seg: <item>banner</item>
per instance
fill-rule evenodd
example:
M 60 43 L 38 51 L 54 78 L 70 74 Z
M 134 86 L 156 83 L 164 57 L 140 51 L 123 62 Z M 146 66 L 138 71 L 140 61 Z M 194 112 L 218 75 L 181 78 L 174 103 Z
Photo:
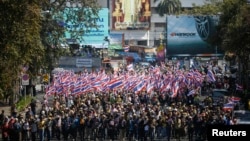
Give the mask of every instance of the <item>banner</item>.
M 150 6 L 151 8 L 150 1 L 151 0 L 112 0 L 112 16 L 111 14 L 112 20 L 112 29 L 115 30 L 148 30 L 150 27 L 150 23 L 151 11 Z
M 157 46 L 156 52 L 157 50 L 157 61 L 160 62 L 165 62 L 165 46 L 162 44 L 160 44 L 158 48 Z
M 87 45 L 91 45 L 96 47 L 97 48 L 105 48 L 104 45 L 105 42 L 104 39 L 105 36 L 108 36 L 109 32 L 108 34 L 109 25 L 108 27 L 109 17 L 109 12 L 108 8 L 102 8 L 99 12 L 99 18 L 95 19 L 91 19 L 94 20 L 96 23 L 98 28 L 94 28 L 88 29 L 90 31 L 83 34 L 82 37 L 85 40 L 79 41 L 76 39 L 72 39 L 71 37 L 71 33 L 66 31 L 65 34 L 65 38 L 68 40 L 66 41 L 71 41 L 71 40 L 80 44 Z M 81 28 L 85 29 L 84 25 L 80 23 L 80 24 L 73 21 L 66 23 L 66 25 L 69 32 L 72 29 L 76 30 L 80 30 Z M 77 28 L 78 27 L 80 28 Z
M 79 67 L 77 68 L 82 67 L 92 67 L 92 59 L 78 58 L 76 60 L 76 67 Z
M 215 26 L 217 25 L 219 18 L 218 16 L 202 16 L 182 15 L 178 16 L 170 15 L 172 16 L 167 16 L 167 32 L 166 30 L 167 36 L 167 55 L 170 56 L 176 56 L 180 55 L 191 56 L 193 55 L 198 56 L 215 56 L 215 54 L 219 56 L 223 54 L 223 52 L 216 47 L 209 44 L 208 42 L 213 36 L 216 32 Z
M 123 33 L 111 33 L 109 36 L 109 44 L 108 48 L 111 49 L 123 49 L 124 35 Z

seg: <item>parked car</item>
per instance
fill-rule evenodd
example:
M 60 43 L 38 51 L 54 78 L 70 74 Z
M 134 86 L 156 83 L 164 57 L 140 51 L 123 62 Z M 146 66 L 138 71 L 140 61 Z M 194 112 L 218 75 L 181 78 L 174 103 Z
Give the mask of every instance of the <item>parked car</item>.
M 229 94 L 228 90 L 224 89 L 213 89 L 212 91 L 212 95 L 211 96 L 214 103 L 224 103 L 227 101 L 224 101 L 227 96 L 230 96 L 230 92 Z
M 246 110 L 234 110 L 232 113 L 232 118 L 234 119 L 235 118 L 237 122 L 236 121 L 237 124 L 246 125 L 244 124 L 250 125 L 250 111 Z

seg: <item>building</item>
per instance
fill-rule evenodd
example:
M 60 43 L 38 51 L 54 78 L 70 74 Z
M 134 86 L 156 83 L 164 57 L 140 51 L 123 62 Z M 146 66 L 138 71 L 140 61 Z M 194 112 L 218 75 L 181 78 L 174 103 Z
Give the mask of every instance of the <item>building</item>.
M 172 19 L 176 15 L 167 15 L 161 16 L 156 12 L 156 8 L 160 0 L 155 2 L 152 0 L 109 0 L 105 1 L 103 0 L 99 0 L 100 4 L 104 7 L 108 8 L 110 13 L 109 30 L 110 34 L 124 34 L 124 43 L 131 46 L 142 46 L 151 48 L 154 47 L 158 47 L 161 40 L 165 40 L 167 42 L 169 39 L 171 44 L 171 37 L 172 33 L 167 33 L 167 28 L 173 28 L 167 26 L 171 26 L 167 22 L 168 17 Z M 180 0 L 182 7 L 187 9 L 192 8 L 193 4 L 198 5 L 203 5 L 208 0 Z M 203 50 L 202 54 L 191 54 L 191 56 L 204 56 L 205 53 L 209 56 L 221 56 L 221 51 L 214 47 L 209 50 Z M 174 20 L 180 16 L 189 16 L 187 15 L 178 15 Z M 135 24 L 134 25 L 130 24 L 132 19 Z M 132 15 L 127 17 L 125 14 Z M 141 22 L 141 25 L 137 24 Z M 185 22 L 187 21 L 182 21 Z M 181 55 L 184 56 L 186 55 Z M 197 34 L 198 37 L 198 33 Z
M 166 41 L 162 43 L 168 46 L 167 50 L 171 50 L 172 42 L 176 43 L 180 40 L 172 40 L 176 37 L 185 37 L 185 40 L 181 40 L 182 44 L 179 45 L 181 49 L 169 56 L 171 60 L 177 56 L 182 59 L 188 57 L 189 60 L 192 57 L 209 57 L 213 56 L 217 59 L 218 56 L 222 56 L 217 48 L 218 47 L 211 47 L 208 51 L 205 43 L 203 43 L 205 46 L 202 47 L 205 49 L 200 49 L 190 48 L 186 47 L 186 37 L 192 37 L 195 35 L 196 38 L 201 38 L 202 40 L 198 42 L 203 42 L 203 38 L 196 30 L 194 34 L 192 31 L 187 32 L 182 32 L 178 33 L 167 29 L 169 28 L 172 29 L 171 24 L 172 19 L 177 21 L 181 19 L 185 26 L 185 20 L 192 16 L 184 15 L 168 15 L 160 16 L 156 11 L 157 6 L 160 1 L 154 2 L 154 0 L 98 0 L 98 1 L 102 8 L 108 9 L 108 32 L 110 36 L 115 34 L 119 35 L 123 35 L 122 38 L 123 42 L 122 46 L 126 45 L 143 47 L 146 48 L 150 48 L 159 47 L 160 41 Z M 187 9 L 192 8 L 193 4 L 198 5 L 203 5 L 208 0 L 180 0 L 182 7 Z M 96 41 L 92 43 L 91 42 L 87 43 L 94 46 L 97 48 L 106 48 L 108 43 L 104 40 L 105 36 L 98 39 L 101 43 L 99 45 L 95 45 Z M 194 54 L 189 54 L 195 52 L 194 50 L 202 50 L 202 54 L 198 52 Z M 191 26 L 196 26 L 193 22 Z M 188 42 L 194 42 L 192 39 Z M 190 46 L 194 46 L 191 43 Z M 184 48 L 186 50 L 180 50 Z M 178 53 L 182 51 L 182 54 Z M 175 48 L 175 44 L 174 46 L 172 48 Z M 208 59 L 203 59 L 206 61 Z

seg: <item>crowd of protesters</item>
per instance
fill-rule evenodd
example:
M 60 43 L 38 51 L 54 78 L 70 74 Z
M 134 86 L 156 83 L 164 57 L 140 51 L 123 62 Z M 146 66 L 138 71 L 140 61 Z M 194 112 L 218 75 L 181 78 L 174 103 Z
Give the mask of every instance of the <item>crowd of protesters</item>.
M 152 141 L 158 139 L 164 139 L 168 141 L 172 139 L 182 140 L 184 137 L 190 141 L 197 139 L 206 139 L 206 126 L 210 124 L 232 125 L 237 123 L 234 119 L 231 119 L 231 111 L 227 111 L 223 110 L 223 103 L 215 105 L 212 99 L 208 94 L 205 99 L 200 100 L 201 93 L 188 95 L 189 90 L 182 90 L 182 94 L 173 98 L 166 92 L 162 93 L 158 91 L 154 91 L 150 93 L 143 91 L 135 94 L 131 91 L 125 91 L 89 92 L 83 95 L 72 95 L 68 96 L 55 94 L 49 98 L 44 97 L 41 109 L 36 109 L 36 101 L 33 101 L 27 108 L 24 114 L 13 114 L 10 116 L 6 116 L 3 111 L 1 115 L 1 127 L 3 141 L 40 141 L 61 140 L 65 141 L 70 140 L 78 141 L 95 140 L 108 140 L 130 141 L 134 140 L 141 141 Z M 202 89 L 210 94 L 212 89 L 218 87 L 225 87 L 220 85 L 221 81 L 211 84 L 203 83 Z

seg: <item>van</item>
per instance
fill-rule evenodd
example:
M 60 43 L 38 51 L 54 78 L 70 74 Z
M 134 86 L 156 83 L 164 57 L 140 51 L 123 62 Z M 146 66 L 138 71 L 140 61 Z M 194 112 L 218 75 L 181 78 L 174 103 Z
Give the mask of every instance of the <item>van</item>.
M 237 123 L 237 124 L 244 125 L 250 125 L 250 111 L 246 110 L 234 110 L 232 113 L 232 119 L 236 119 Z
M 230 96 L 230 92 L 229 94 L 228 90 L 224 89 L 213 89 L 212 92 L 212 99 L 214 102 L 221 101 L 223 99 L 224 101 L 225 97 Z

